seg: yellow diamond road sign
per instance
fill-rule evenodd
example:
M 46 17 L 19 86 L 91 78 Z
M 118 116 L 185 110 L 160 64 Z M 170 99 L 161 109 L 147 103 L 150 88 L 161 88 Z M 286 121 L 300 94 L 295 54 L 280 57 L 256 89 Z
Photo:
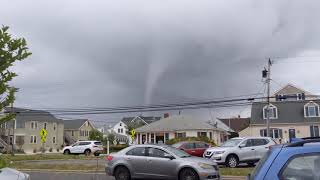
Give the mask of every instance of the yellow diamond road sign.
M 135 131 L 133 128 L 131 131 L 131 136 L 133 140 L 135 137 L 136 132 Z
M 48 133 L 46 129 L 45 131 L 44 127 L 42 130 L 41 128 L 39 135 L 40 133 L 41 139 L 41 140 L 43 143 L 46 142 L 46 137 Z

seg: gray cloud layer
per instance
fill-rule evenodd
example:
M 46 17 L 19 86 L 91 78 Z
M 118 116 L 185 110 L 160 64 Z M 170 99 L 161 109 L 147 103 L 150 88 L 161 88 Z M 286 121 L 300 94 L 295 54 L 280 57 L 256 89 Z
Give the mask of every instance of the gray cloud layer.
M 183 99 L 204 99 L 255 93 L 262 86 L 260 73 L 266 62 L 266 57 L 311 55 L 320 57 L 320 26 L 318 22 L 320 15 L 320 3 L 316 1 L 254 1 L 163 1 L 159 2 L 149 1 L 92 1 L 88 2 L 70 1 L 24 1 L 4 1 L 0 8 L 0 24 L 10 25 L 12 33 L 18 36 L 25 36 L 34 55 L 26 61 L 17 63 L 15 69 L 19 74 L 14 83 L 20 90 L 16 105 L 31 107 L 81 107 L 127 105 L 176 101 Z M 279 88 L 278 84 L 294 83 L 316 93 L 320 93 L 319 87 L 316 82 L 319 76 L 318 63 L 297 64 L 291 63 L 274 64 L 273 79 L 279 83 L 274 85 L 273 89 Z M 233 114 L 223 114 L 228 116 Z

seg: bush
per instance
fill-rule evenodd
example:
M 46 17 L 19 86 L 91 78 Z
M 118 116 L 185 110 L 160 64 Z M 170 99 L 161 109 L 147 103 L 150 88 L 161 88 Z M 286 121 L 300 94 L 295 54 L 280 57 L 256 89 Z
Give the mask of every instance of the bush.
M 41 146 L 40 151 L 41 153 L 45 153 L 46 151 L 46 149 L 42 147 Z
M 207 137 L 188 137 L 184 138 L 175 138 L 168 141 L 166 141 L 167 146 L 168 145 L 170 145 L 183 141 L 200 141 L 205 142 L 213 146 L 217 146 L 216 143 L 212 140 L 211 140 Z
M 7 165 L 6 161 L 1 157 L 0 158 L 0 169 L 6 167 Z
M 53 148 L 49 148 L 49 152 L 53 152 Z
M 37 148 L 33 149 L 33 153 L 37 153 L 37 149 L 35 149 Z
M 115 146 L 113 145 L 109 147 L 109 151 L 112 152 L 117 152 L 123 149 L 128 147 L 128 145 L 124 144 L 126 145 L 117 145 Z M 104 149 L 104 153 L 107 153 L 107 146 L 105 146 Z
M 59 152 L 60 150 L 61 149 L 57 148 L 56 151 Z
M 15 152 L 15 153 L 20 154 L 25 154 L 24 150 L 22 149 L 17 149 Z

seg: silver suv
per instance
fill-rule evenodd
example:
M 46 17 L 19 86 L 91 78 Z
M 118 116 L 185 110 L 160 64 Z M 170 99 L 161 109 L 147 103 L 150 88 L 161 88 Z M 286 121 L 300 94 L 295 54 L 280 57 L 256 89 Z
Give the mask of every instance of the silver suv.
M 208 149 L 204 152 L 203 157 L 214 160 L 219 164 L 224 164 L 229 167 L 235 168 L 241 163 L 246 163 L 249 165 L 253 165 L 263 157 L 265 153 L 269 150 L 270 146 L 277 144 L 271 138 L 267 137 L 247 137 L 245 138 L 233 138 L 227 141 L 219 147 L 213 147 Z
M 183 151 L 182 151 L 170 146 L 148 145 L 134 145 L 136 146 L 131 146 L 115 154 L 107 156 L 106 172 L 108 175 L 115 176 L 115 180 L 126 180 L 143 178 L 146 179 L 168 179 L 191 180 L 215 180 L 220 179 L 220 177 L 217 163 L 203 158 L 195 157 L 191 156 Z

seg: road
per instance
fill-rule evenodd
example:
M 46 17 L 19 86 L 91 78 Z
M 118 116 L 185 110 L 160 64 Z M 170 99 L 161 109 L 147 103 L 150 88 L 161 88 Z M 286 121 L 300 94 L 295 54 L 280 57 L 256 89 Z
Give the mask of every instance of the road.
M 112 177 L 108 176 L 104 173 L 96 173 L 98 174 L 92 173 L 72 173 L 52 172 L 25 172 L 28 173 L 30 175 L 31 179 L 32 180 L 116 180 Z M 229 178 L 224 177 L 223 180 L 243 180 L 246 178 L 242 177 L 227 177 Z

